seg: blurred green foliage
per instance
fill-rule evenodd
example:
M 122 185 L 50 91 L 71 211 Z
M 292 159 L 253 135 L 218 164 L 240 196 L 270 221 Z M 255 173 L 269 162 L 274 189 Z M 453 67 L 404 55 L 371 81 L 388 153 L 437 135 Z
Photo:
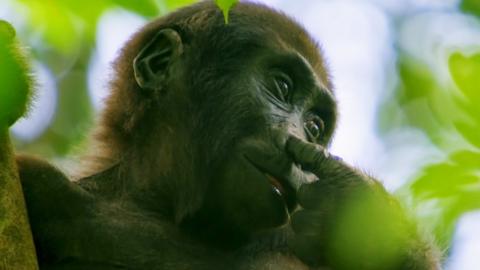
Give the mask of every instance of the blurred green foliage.
M 338 216 L 331 236 L 334 240 L 329 242 L 330 247 L 328 257 L 332 259 L 333 269 L 361 269 L 365 264 L 371 269 L 395 269 L 402 257 L 402 247 L 405 246 L 404 240 L 408 238 L 408 228 L 403 224 L 404 217 L 401 215 L 402 211 L 395 211 L 396 209 L 379 194 L 376 194 L 366 190 L 362 191 L 360 190 L 355 195 L 348 199 L 343 207 L 339 207 Z M 382 227 L 377 225 L 382 223 Z M 344 259 L 349 257 L 349 261 Z
M 409 194 L 414 206 L 425 220 L 427 225 L 435 232 L 436 236 L 443 248 L 449 247 L 455 225 L 461 215 L 469 211 L 480 209 L 480 106 L 480 54 L 466 56 L 459 52 L 455 52 L 448 57 L 448 67 L 455 86 L 447 87 L 439 83 L 426 64 L 406 54 L 399 54 L 398 67 L 401 82 L 397 90 L 396 102 L 400 104 L 403 117 L 400 122 L 404 125 L 414 127 L 423 131 L 438 148 L 446 154 L 448 158 L 444 161 L 436 164 L 429 165 L 420 172 L 418 177 L 408 184 Z
M 455 126 L 462 136 L 478 149 L 480 146 L 480 67 L 480 53 L 469 56 L 465 56 L 460 53 L 454 53 L 449 60 L 449 65 L 453 79 L 463 95 L 455 100 L 459 108 L 462 117 L 454 122 Z
M 82 36 L 92 41 L 94 36 L 98 19 L 106 10 L 117 7 L 131 11 L 148 18 L 154 17 L 188 4 L 196 2 L 196 0 L 165 0 L 161 1 L 149 0 L 139 0 L 135 1 L 123 0 L 88 0 L 80 1 L 60 0 L 40 1 L 18 0 L 26 6 L 27 6 L 30 13 L 30 24 L 43 34 L 46 42 L 53 46 L 58 50 L 64 53 L 70 53 L 75 49 Z M 228 11 L 237 0 L 216 0 L 217 5 L 221 8 L 225 15 L 226 20 L 228 21 Z
M 425 64 L 414 58 L 405 54 L 400 54 L 398 61 L 398 68 L 401 82 L 397 90 L 396 100 L 401 107 L 404 114 L 403 124 L 409 125 L 425 131 L 427 135 L 434 142 L 438 144 L 442 144 L 442 140 L 446 138 L 445 134 L 448 120 L 451 114 L 451 110 L 449 93 L 445 91 L 438 84 L 430 70 Z M 445 119 L 444 115 L 448 116 Z
M 29 70 L 25 58 L 19 48 L 15 35 L 15 31 L 9 24 L 4 21 L 0 20 L 0 60 L 1 58 L 0 72 L 0 132 L 6 131 L 6 128 L 12 124 L 25 113 L 27 104 L 30 97 L 30 92 L 32 81 L 27 75 Z
M 460 6 L 461 10 L 467 13 L 468 13 L 472 14 L 476 16 L 480 16 L 480 1 L 476 0 L 462 0 Z
M 107 10 L 113 8 L 123 8 L 148 18 L 160 15 L 180 6 L 195 2 L 195 0 L 186 0 L 176 1 L 168 0 L 164 1 L 144 0 L 131 1 L 127 0 L 87 0 L 81 1 L 59 0 L 41 1 L 19 0 L 19 2 L 24 4 L 28 9 L 30 13 L 29 19 L 30 21 L 29 25 L 34 26 L 35 30 L 43 34 L 45 41 L 63 53 L 72 53 L 72 50 L 78 48 L 77 44 L 83 36 L 89 40 L 93 41 L 96 29 L 96 25 L 99 17 Z

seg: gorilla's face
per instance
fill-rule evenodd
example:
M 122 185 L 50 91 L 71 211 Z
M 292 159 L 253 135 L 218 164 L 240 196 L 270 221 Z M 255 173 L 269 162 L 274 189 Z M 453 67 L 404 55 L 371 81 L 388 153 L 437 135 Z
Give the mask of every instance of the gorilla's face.
M 276 13 L 265 11 L 269 17 L 265 22 L 262 16 L 248 17 L 248 24 L 235 23 L 235 11 L 230 23 L 224 26 L 222 17 L 217 18 L 221 23 L 215 28 L 196 33 L 191 37 L 186 37 L 172 29 L 164 29 L 158 32 L 137 56 L 134 62 L 136 82 L 143 89 L 157 94 L 166 88 L 167 93 L 158 106 L 169 107 L 168 115 L 155 116 L 158 125 L 169 125 L 170 138 L 164 140 L 172 153 L 170 160 L 173 167 L 165 178 L 179 186 L 185 184 L 177 201 L 188 200 L 202 189 L 203 199 L 192 199 L 189 206 L 190 212 L 199 209 L 196 215 L 210 224 L 222 224 L 231 231 L 250 233 L 284 224 L 296 206 L 295 192 L 299 185 L 312 179 L 304 179 L 285 151 L 285 143 L 289 135 L 324 145 L 329 142 L 335 123 L 335 102 L 331 93 L 327 88 L 328 82 L 322 59 L 312 41 L 299 26 Z M 262 28 L 253 27 L 252 18 L 260 20 L 257 24 L 265 24 Z M 267 21 L 275 22 L 269 26 L 265 25 Z M 219 220 L 212 221 L 212 216 Z
M 296 207 L 295 191 L 301 183 L 313 179 L 301 179 L 291 159 L 285 151 L 285 141 L 291 135 L 326 146 L 334 129 L 335 103 L 331 93 L 325 88 L 310 63 L 301 53 L 294 49 L 281 47 L 280 42 L 274 46 L 248 46 L 257 48 L 241 58 L 224 65 L 233 65 L 226 69 L 217 69 L 212 73 L 221 83 L 204 91 L 195 99 L 203 101 L 198 109 L 200 113 L 197 120 L 204 147 L 199 149 L 200 165 L 211 170 L 203 172 L 208 175 L 209 186 L 202 211 L 208 211 L 208 216 L 217 216 L 234 231 L 253 232 L 282 225 L 288 220 L 289 215 Z

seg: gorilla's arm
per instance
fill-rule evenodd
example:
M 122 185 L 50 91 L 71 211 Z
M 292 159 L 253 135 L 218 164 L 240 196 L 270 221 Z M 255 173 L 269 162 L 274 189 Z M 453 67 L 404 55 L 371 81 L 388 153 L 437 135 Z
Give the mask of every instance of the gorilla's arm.
M 82 230 L 80 218 L 87 216 L 93 200 L 89 194 L 76 187 L 62 172 L 47 162 L 35 157 L 23 155 L 18 155 L 16 158 L 18 170 L 24 193 L 30 222 L 34 237 L 35 244 L 40 262 L 49 262 L 60 261 L 64 254 L 68 254 L 71 247 L 78 245 L 79 239 L 73 236 L 77 233 L 76 229 Z
M 131 205 L 106 201 L 95 196 L 68 179 L 62 172 L 47 162 L 33 157 L 25 156 L 17 156 L 17 162 L 26 200 L 28 212 L 41 269 L 189 269 L 210 269 L 214 266 L 224 270 L 224 256 L 220 256 L 213 250 L 207 248 L 184 237 L 175 226 L 156 218 L 154 214 L 146 212 Z M 106 179 L 97 179 L 101 181 Z
M 417 227 L 415 222 L 409 218 L 398 202 L 388 193 L 379 182 L 359 172 L 335 157 L 331 156 L 320 146 L 306 142 L 291 136 L 287 143 L 287 149 L 296 163 L 303 169 L 318 177 L 318 181 L 300 186 L 297 193 L 298 201 L 302 209 L 294 214 L 292 218 L 292 226 L 296 236 L 290 244 L 295 253 L 305 261 L 313 265 L 327 265 L 336 269 L 440 269 L 439 254 L 434 245 L 427 240 Z

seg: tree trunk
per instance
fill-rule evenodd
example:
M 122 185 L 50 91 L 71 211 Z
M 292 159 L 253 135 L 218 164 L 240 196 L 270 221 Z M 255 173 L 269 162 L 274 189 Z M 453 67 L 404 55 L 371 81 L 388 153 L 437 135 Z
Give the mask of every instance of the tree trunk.
M 9 24 L 0 20 L 0 270 L 33 270 L 38 268 L 33 240 L 29 223 L 23 194 L 13 151 L 8 131 L 8 127 L 12 124 L 24 113 L 28 99 L 31 83 L 28 73 L 28 66 L 20 51 L 17 43 L 14 38 L 15 32 Z
M 24 198 L 18 175 L 14 156 L 8 134 L 5 129 L 0 136 L 0 270 L 9 269 L 38 269 L 35 252 L 30 227 L 28 221 Z

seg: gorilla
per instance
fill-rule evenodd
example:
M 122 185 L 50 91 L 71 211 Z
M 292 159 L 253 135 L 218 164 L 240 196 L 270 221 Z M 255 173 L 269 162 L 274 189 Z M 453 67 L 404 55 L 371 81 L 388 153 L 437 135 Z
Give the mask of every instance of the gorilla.
M 318 45 L 301 26 L 284 14 L 257 3 L 240 2 L 231 10 L 229 22 L 225 23 L 222 13 L 212 1 L 203 1 L 176 11 L 147 24 L 127 42 L 114 64 L 114 72 L 106 105 L 92 138 L 90 155 L 82 177 L 72 179 L 42 159 L 19 155 L 17 161 L 41 269 L 159 269 L 163 270 L 260 269 L 440 269 L 438 250 L 427 235 L 378 181 L 347 164 L 327 151 L 335 126 L 337 112 L 332 82 Z

